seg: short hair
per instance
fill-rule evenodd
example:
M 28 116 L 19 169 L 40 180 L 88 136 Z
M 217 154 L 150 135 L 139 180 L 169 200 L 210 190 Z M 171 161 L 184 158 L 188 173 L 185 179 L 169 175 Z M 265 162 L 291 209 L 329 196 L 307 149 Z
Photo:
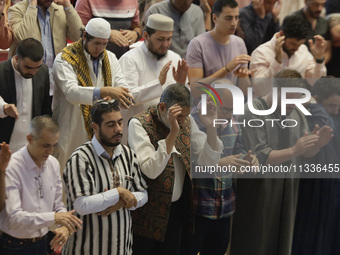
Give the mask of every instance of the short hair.
M 25 39 L 19 43 L 16 49 L 16 55 L 21 59 L 28 58 L 33 61 L 36 62 L 38 62 L 42 60 L 43 59 L 44 51 L 42 44 L 37 40 L 33 38 L 29 38 Z
M 87 42 L 89 42 L 95 38 L 95 37 L 89 34 L 83 29 L 81 33 L 83 35 L 84 35 L 85 38 Z
M 340 88 L 339 79 L 336 78 L 332 76 L 324 76 L 317 80 L 317 81 L 313 86 L 311 90 L 312 96 L 317 96 L 320 101 L 324 100 L 329 98 L 330 96 L 335 95 L 340 95 Z
M 326 17 L 327 21 L 328 21 L 329 29 L 331 29 L 336 26 L 340 24 L 340 13 L 333 13 L 335 14 L 331 14 Z
M 156 29 L 153 29 L 147 26 L 145 26 L 144 31 L 146 31 L 148 34 L 150 36 L 156 32 Z
M 91 111 L 91 117 L 92 121 L 100 126 L 102 126 L 101 125 L 103 121 L 102 116 L 104 113 L 108 113 L 114 111 L 120 111 L 119 105 L 119 101 L 117 100 L 105 101 L 107 100 L 99 100 L 92 106 Z
M 177 104 L 183 107 L 190 107 L 190 92 L 185 86 L 185 85 L 179 83 L 175 83 L 165 88 L 160 98 L 160 103 L 165 103 L 166 107 L 166 109 L 169 109 L 172 105 Z
M 274 81 L 273 86 L 279 88 L 277 89 L 281 89 L 283 87 L 293 87 L 308 88 L 307 83 L 303 78 L 301 74 L 297 71 L 292 69 L 284 69 L 276 74 L 274 77 Z
M 224 7 L 227 7 L 234 8 L 238 7 L 238 3 L 234 0 L 216 0 L 214 4 L 213 5 L 212 9 L 212 13 L 218 16 L 219 16 L 221 12 L 222 12 Z
M 308 22 L 304 18 L 299 15 L 293 14 L 292 14 L 285 17 L 282 24 L 282 30 L 284 34 L 285 38 L 295 38 L 298 40 L 306 39 L 308 34 L 309 26 Z
M 293 69 L 285 69 L 280 71 L 273 77 L 276 78 L 302 78 L 302 75 L 297 71 Z
M 53 120 L 51 116 L 45 115 L 41 115 L 43 116 L 38 116 L 34 118 L 33 119 L 30 124 L 29 130 L 29 134 L 35 139 L 39 138 L 43 130 L 47 129 L 47 130 L 53 134 L 55 134 L 59 133 L 59 128 L 57 123 Z

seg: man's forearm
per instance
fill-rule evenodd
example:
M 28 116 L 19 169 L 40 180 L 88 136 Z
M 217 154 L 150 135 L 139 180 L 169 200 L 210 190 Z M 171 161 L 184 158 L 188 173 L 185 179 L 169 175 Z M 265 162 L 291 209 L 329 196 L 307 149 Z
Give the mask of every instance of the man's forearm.
M 148 199 L 148 194 L 146 190 L 142 191 L 134 192 L 131 193 L 136 197 L 137 201 L 137 206 L 135 207 L 131 207 L 130 210 L 134 210 L 139 208 L 143 206 L 143 205 L 147 203 Z
M 269 154 L 267 159 L 265 163 L 267 165 L 278 165 L 287 161 L 291 159 L 295 156 L 292 148 L 286 148 L 288 149 L 276 150 L 272 150 Z
M 117 190 L 118 189 L 112 189 L 95 195 L 83 197 L 79 197 L 75 200 L 73 204 L 76 211 L 79 215 L 85 215 L 100 212 L 111 206 L 115 205 L 119 200 L 119 194 Z

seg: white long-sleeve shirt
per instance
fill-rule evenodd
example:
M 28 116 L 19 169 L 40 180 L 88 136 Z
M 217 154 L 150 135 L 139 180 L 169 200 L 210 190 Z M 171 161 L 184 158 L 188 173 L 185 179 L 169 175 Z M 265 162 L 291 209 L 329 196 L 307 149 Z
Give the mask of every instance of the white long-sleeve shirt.
M 24 239 L 44 236 L 48 231 L 49 227 L 55 224 L 55 212 L 67 212 L 62 200 L 62 184 L 60 176 L 60 169 L 58 161 L 52 156 L 49 157 L 40 169 L 36 164 L 25 147 L 13 154 L 9 163 L 6 173 L 6 192 L 7 196 L 5 209 L 2 210 L 0 216 L 0 227 L 2 231 L 14 237 Z
M 126 85 L 130 90 L 135 100 L 135 105 L 131 107 L 127 110 L 123 110 L 122 112 L 124 119 L 124 128 L 126 128 L 127 121 L 133 116 L 140 112 L 145 110 L 150 106 L 158 103 L 164 88 L 165 88 L 169 85 L 176 83 L 175 79 L 173 77 L 173 73 L 172 69 L 174 66 L 177 70 L 177 65 L 181 58 L 178 54 L 170 50 L 167 53 L 161 60 L 157 60 L 154 56 L 148 49 L 144 42 L 143 44 L 125 53 L 119 60 L 120 65 L 126 81 Z M 167 78 L 165 84 L 161 85 L 158 77 L 162 69 L 169 61 L 173 61 L 167 74 Z

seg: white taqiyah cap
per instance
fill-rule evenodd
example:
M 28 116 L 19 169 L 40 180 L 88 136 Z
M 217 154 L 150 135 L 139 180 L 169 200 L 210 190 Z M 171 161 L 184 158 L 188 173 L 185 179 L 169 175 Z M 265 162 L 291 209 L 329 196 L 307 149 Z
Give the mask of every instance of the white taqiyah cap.
M 172 18 L 166 16 L 161 14 L 151 14 L 148 18 L 146 26 L 153 29 L 157 30 L 166 31 L 173 31 L 174 22 Z
M 92 18 L 87 24 L 85 28 L 85 31 L 90 35 L 97 38 L 105 39 L 109 39 L 111 34 L 111 27 L 109 22 L 102 18 Z

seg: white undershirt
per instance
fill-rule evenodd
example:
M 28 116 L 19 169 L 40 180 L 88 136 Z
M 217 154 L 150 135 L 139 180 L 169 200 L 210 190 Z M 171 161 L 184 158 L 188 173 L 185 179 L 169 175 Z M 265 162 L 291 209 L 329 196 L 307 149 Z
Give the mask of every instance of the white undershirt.
M 14 72 L 15 83 L 16 91 L 16 98 L 17 104 L 16 106 L 18 111 L 19 117 L 15 122 L 12 134 L 10 139 L 10 143 L 9 143 L 12 153 L 16 152 L 21 148 L 25 146 L 27 142 L 26 136 L 28 132 L 31 119 L 32 119 L 32 104 L 33 92 L 32 79 L 27 79 L 23 78 L 19 72 L 15 69 L 13 63 L 14 59 L 12 57 L 12 65 Z M 12 118 L 12 117 L 5 115 L 3 111 L 3 106 L 8 103 L 4 101 L 2 97 L 0 97 L 0 117 L 3 118 L 7 117 Z

